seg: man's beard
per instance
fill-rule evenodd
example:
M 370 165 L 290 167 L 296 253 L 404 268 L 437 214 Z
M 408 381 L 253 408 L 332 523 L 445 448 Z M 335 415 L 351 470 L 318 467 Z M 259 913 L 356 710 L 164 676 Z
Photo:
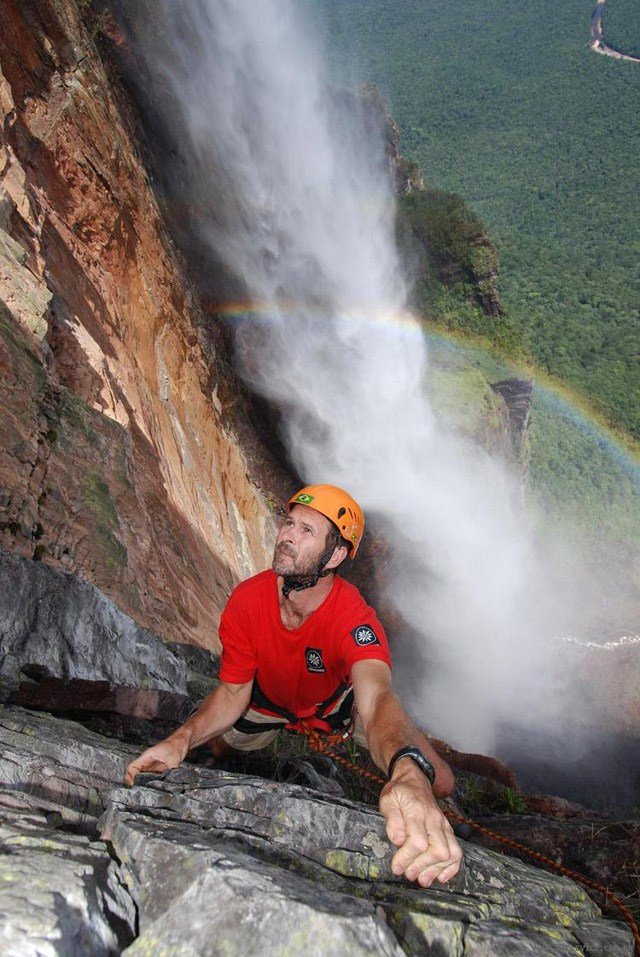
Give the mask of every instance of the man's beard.
M 285 544 L 275 546 L 272 567 L 273 571 L 280 576 L 286 576 L 289 578 L 303 579 L 316 574 L 319 570 L 319 566 L 323 555 L 319 554 L 313 558 L 309 558 L 305 563 L 297 563 L 294 557 L 290 552 L 286 551 L 289 547 Z

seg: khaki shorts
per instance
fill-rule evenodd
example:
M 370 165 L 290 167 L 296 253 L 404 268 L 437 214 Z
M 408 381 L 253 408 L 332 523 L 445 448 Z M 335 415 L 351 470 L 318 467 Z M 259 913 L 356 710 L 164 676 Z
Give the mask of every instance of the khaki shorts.
M 262 713 L 249 707 L 236 724 L 226 732 L 221 735 L 222 740 L 231 747 L 239 751 L 247 752 L 262 749 L 268 746 L 285 727 L 288 723 L 287 719 Z M 353 738 L 358 746 L 368 748 L 361 720 L 354 707 L 352 713 L 350 725 L 346 727 L 344 731 L 352 731 Z M 346 696 L 352 692 L 352 688 L 348 690 L 340 697 L 329 714 L 338 711 Z M 256 727 L 249 729 L 249 724 Z M 262 731 L 260 726 L 265 727 Z

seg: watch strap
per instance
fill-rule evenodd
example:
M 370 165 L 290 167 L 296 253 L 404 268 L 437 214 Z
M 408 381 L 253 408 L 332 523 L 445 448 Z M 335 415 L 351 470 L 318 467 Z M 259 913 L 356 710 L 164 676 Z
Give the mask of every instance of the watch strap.
M 410 757 L 414 762 L 425 775 L 433 787 L 435 781 L 436 773 L 435 768 L 431 761 L 417 747 L 407 746 L 399 749 L 395 752 L 390 761 L 387 774 L 391 779 L 395 766 L 400 759 L 404 757 Z

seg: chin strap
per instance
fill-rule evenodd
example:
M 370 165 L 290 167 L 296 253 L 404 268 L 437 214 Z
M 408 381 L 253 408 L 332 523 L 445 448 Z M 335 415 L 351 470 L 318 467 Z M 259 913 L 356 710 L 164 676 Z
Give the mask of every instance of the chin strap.
M 321 578 L 325 577 L 331 573 L 334 569 L 327 569 L 324 567 L 331 558 L 336 546 L 331 546 L 324 551 L 319 561 L 315 572 L 310 575 L 295 575 L 283 576 L 282 594 L 286 599 L 292 591 L 301 591 L 315 586 Z
M 332 570 L 327 569 L 323 569 L 310 576 L 283 576 L 282 593 L 286 599 L 291 591 L 301 591 L 313 587 L 318 583 L 319 579 L 325 577 L 330 574 Z

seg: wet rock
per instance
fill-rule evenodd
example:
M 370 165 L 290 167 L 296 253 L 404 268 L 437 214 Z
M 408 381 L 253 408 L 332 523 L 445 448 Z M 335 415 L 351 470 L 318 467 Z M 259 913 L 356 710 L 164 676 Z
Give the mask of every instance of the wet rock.
M 224 839 L 214 838 L 196 828 L 148 821 L 124 816 L 111 838 L 117 855 L 126 862 L 139 905 L 140 936 L 126 954 L 173 953 L 200 955 L 242 952 L 246 953 L 281 954 L 283 946 L 290 952 L 322 956 L 332 953 L 393 955 L 399 957 L 403 952 L 371 903 L 326 889 L 320 884 L 251 856 Z
M 529 928 L 511 925 L 494 920 L 477 923 L 470 927 L 466 935 L 464 953 L 465 957 L 533 957 L 540 954 L 546 957 L 581 957 L 583 951 L 577 941 L 566 931 L 560 928 Z
M 586 957 L 634 957 L 634 944 L 628 929 L 625 925 L 611 921 L 586 921 L 577 927 L 576 936 L 583 945 Z
M 392 928 L 402 943 L 404 953 L 410 957 L 421 957 L 425 953 L 450 957 L 463 957 L 464 924 L 454 919 L 447 919 L 430 914 L 410 910 L 402 912 L 401 918 L 393 914 L 391 921 Z
M 126 766 L 138 752 L 138 749 L 100 736 L 73 722 L 53 718 L 45 714 L 36 714 L 17 708 L 0 707 L 0 786 L 45 798 L 64 808 L 72 808 L 94 819 L 104 811 L 105 796 L 111 788 L 121 784 Z
M 328 795 L 320 795 L 300 786 L 280 784 L 262 779 L 219 771 L 183 767 L 151 781 L 142 789 L 121 789 L 111 792 L 108 812 L 104 825 L 108 835 L 112 817 L 121 808 L 141 814 L 156 814 L 161 819 L 175 819 L 230 832 L 246 832 L 314 861 L 344 876 L 372 879 L 382 876 L 391 878 L 391 851 L 385 836 L 381 817 L 376 810 Z
M 38 666 L 24 666 L 22 671 L 35 679 L 23 682 L 8 697 L 9 703 L 37 710 L 43 710 L 79 721 L 87 728 L 107 737 L 114 737 L 144 748 L 171 734 L 187 719 L 194 709 L 194 703 L 191 697 L 167 691 L 133 688 L 123 688 L 106 681 L 89 681 L 82 679 L 62 679 L 40 676 Z
M 380 816 L 374 810 L 292 786 L 278 785 L 249 777 L 193 768 L 176 771 L 159 778 L 146 778 L 144 787 L 112 792 L 106 813 L 101 823 L 103 837 L 111 842 L 119 858 L 127 861 L 141 906 L 154 920 L 155 906 L 163 913 L 167 902 L 144 900 L 150 888 L 158 889 L 159 876 L 178 870 L 170 880 L 182 884 L 197 866 L 193 856 L 221 850 L 219 842 L 244 851 L 309 878 L 325 887 L 327 871 L 332 875 L 331 889 L 377 902 L 388 916 L 390 925 L 406 953 L 421 953 L 427 943 L 442 955 L 508 953 L 510 934 L 515 940 L 513 953 L 565 957 L 585 952 L 576 932 L 594 920 L 598 909 L 574 883 L 466 844 L 464 870 L 458 878 L 442 888 L 422 890 L 392 876 L 390 865 L 391 853 Z M 150 849 L 150 837 L 172 844 L 171 852 Z
M 404 888 L 407 883 L 394 877 L 390 865 L 392 852 L 386 837 L 381 816 L 373 809 L 341 799 L 313 793 L 292 785 L 280 785 L 249 777 L 191 768 L 171 772 L 159 779 L 150 780 L 144 788 L 112 791 L 107 812 L 102 823 L 105 838 L 112 839 L 122 814 L 152 816 L 160 820 L 188 822 L 208 830 L 217 829 L 227 836 L 251 834 L 265 842 L 276 852 L 281 848 L 305 861 L 313 861 L 338 875 L 367 882 L 384 881 Z M 572 926 L 576 920 L 586 920 L 597 912 L 595 906 L 578 887 L 565 879 L 551 875 L 487 850 L 465 844 L 465 866 L 457 877 L 435 893 L 440 900 L 453 897 L 455 903 L 465 906 L 468 895 L 486 902 L 489 914 L 509 915 L 524 921 Z
M 283 762 L 278 768 L 278 775 L 277 780 L 295 783 L 310 787 L 317 791 L 337 795 L 344 795 L 343 789 L 336 779 L 335 766 L 326 758 L 326 766 L 317 767 L 320 763 L 316 757 L 314 761 L 299 757 L 295 757 Z
M 260 953 L 265 955 L 304 954 L 310 957 L 324 957 L 328 954 L 343 954 L 347 957 L 367 957 L 373 953 L 382 957 L 402 957 L 403 951 L 387 927 L 364 905 L 348 907 L 345 898 L 337 898 L 299 879 L 287 882 L 279 871 L 244 867 L 242 862 L 231 859 L 212 864 L 150 927 L 142 929 L 139 938 L 124 952 L 127 956 L 154 954 L 167 956 L 179 953 L 183 957 L 207 957 L 222 954 Z
M 492 384 L 491 388 L 502 397 L 506 405 L 509 417 L 511 443 L 514 456 L 524 466 L 528 464 L 528 437 L 532 403 L 533 381 L 529 379 L 517 379 L 513 378 Z
M 221 658 L 204 648 L 184 643 L 172 642 L 167 642 L 166 645 L 176 657 L 186 665 L 187 671 L 187 693 L 194 702 L 198 702 L 206 697 L 218 682 L 218 676 Z

